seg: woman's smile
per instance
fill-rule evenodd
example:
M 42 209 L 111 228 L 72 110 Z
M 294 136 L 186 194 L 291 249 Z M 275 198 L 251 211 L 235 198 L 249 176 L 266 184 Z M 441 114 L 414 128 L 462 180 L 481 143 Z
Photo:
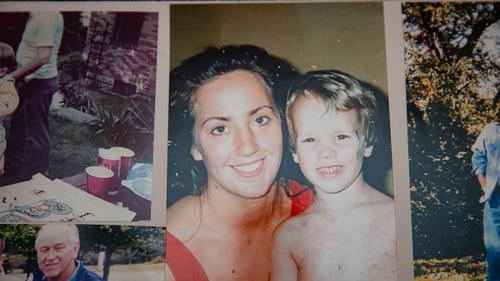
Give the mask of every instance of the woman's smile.
M 261 170 L 263 166 L 264 159 L 260 159 L 260 160 L 251 163 L 247 163 L 236 165 L 232 165 L 233 168 L 240 173 L 240 175 L 248 177 L 256 176 L 256 175 L 260 174 Z

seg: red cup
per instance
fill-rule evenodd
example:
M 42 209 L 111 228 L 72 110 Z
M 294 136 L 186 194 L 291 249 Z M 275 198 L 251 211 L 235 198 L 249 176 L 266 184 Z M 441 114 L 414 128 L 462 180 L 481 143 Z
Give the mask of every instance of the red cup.
M 87 188 L 88 192 L 98 197 L 103 198 L 107 194 L 108 188 L 110 184 L 114 174 L 111 170 L 104 167 L 96 166 L 90 166 L 85 169 L 87 176 Z
M 120 181 L 120 164 L 121 156 L 113 151 L 109 149 L 104 149 L 100 148 L 98 151 L 99 158 L 98 159 L 98 165 L 107 168 L 113 172 L 113 176 L 107 193 L 109 195 L 115 195 L 119 193 L 119 187 L 121 186 Z
M 120 180 L 126 179 L 132 163 L 132 157 L 136 154 L 131 150 L 127 148 L 121 147 L 113 147 L 109 149 L 121 156 L 120 161 Z

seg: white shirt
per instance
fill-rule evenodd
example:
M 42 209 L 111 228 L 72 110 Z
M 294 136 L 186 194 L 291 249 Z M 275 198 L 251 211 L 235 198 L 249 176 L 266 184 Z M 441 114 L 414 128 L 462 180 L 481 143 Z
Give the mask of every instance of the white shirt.
M 23 66 L 36 57 L 37 49 L 39 47 L 49 46 L 52 47 L 51 53 L 48 62 L 26 77 L 27 79 L 34 78 L 38 78 L 43 79 L 57 77 L 57 57 L 62 38 L 64 25 L 61 13 L 57 12 L 30 12 L 30 16 L 23 33 L 22 40 L 17 51 L 16 60 L 19 67 Z

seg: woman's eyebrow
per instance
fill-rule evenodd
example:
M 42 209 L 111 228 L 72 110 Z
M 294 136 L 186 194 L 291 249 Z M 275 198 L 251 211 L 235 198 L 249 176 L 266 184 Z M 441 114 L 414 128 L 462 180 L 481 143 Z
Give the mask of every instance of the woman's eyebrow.
M 272 106 L 266 105 L 265 106 L 261 106 L 254 109 L 250 111 L 250 115 L 253 115 L 261 110 L 265 108 L 267 108 L 274 112 L 275 112 L 275 110 Z
M 229 121 L 229 118 L 228 117 L 220 116 L 213 116 L 215 117 L 210 117 L 206 119 L 201 123 L 201 127 L 202 127 L 208 122 L 212 120 L 221 121 Z
M 214 117 L 209 117 L 206 119 L 201 123 L 201 127 L 202 127 L 208 122 L 212 120 L 221 121 L 229 121 L 230 119 L 229 117 L 221 116 L 212 116 Z M 272 106 L 268 105 L 264 105 L 256 108 L 250 111 L 249 114 L 250 116 L 253 115 L 262 110 L 265 108 L 267 108 L 274 112 L 275 112 L 275 110 Z

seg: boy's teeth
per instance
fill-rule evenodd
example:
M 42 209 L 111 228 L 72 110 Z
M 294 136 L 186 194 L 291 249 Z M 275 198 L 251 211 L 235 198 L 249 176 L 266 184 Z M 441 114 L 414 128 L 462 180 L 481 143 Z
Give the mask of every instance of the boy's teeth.
M 341 166 L 333 166 L 329 167 L 324 167 L 319 169 L 320 172 L 324 173 L 333 174 L 339 172 L 341 168 L 339 167 Z
M 261 160 L 254 163 L 248 165 L 234 166 L 235 169 L 240 171 L 248 173 L 249 172 L 255 171 L 261 165 L 262 161 L 263 160 Z

